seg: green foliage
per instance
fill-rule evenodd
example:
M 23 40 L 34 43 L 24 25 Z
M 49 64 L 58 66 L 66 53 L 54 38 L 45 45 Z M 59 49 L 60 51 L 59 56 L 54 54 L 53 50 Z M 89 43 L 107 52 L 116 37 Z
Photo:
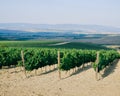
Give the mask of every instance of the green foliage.
M 57 50 L 53 49 L 49 50 L 50 49 L 38 49 L 32 48 L 34 49 L 29 49 L 25 50 L 25 56 L 24 54 L 25 62 L 25 69 L 28 70 L 32 70 L 36 69 L 49 65 L 56 64 L 57 62 Z
M 112 50 L 108 51 L 105 50 L 101 50 L 99 54 L 99 60 L 98 64 L 96 63 L 93 64 L 93 67 L 95 71 L 97 66 L 98 68 L 98 72 L 99 72 L 107 66 L 114 61 L 114 60 L 119 58 L 119 53 L 116 51 Z
M 57 50 L 55 49 L 45 49 L 39 48 L 41 49 L 35 48 L 22 48 L 24 49 L 18 48 L 3 48 L 1 49 L 0 50 L 0 69 L 3 66 L 10 66 L 12 65 L 23 66 L 23 63 L 21 59 L 21 50 L 25 51 L 24 52 L 24 57 L 25 65 L 24 63 L 25 69 L 30 71 L 36 69 L 49 65 L 56 64 L 57 62 Z
M 5 66 L 16 65 L 18 60 L 20 60 L 21 59 L 20 54 L 20 50 L 19 50 L 15 48 L 4 48 L 0 49 L 0 66 Z
M 7 47 L 9 48 L 1 48 L 0 51 L 0 68 L 2 68 L 2 66 L 10 66 L 12 65 L 23 66 L 23 63 L 21 59 L 21 50 L 23 50 L 24 54 L 24 59 L 25 63 L 24 65 L 26 70 L 30 71 L 36 69 L 49 65 L 57 64 L 57 49 L 39 48 L 11 48 Z M 96 51 L 94 50 L 86 50 L 68 49 L 59 49 L 60 51 L 60 63 L 61 61 L 60 67 L 59 65 L 60 70 L 69 70 L 76 67 L 79 67 L 84 64 L 90 62 L 95 62 L 96 58 Z M 99 71 L 106 67 L 110 63 L 114 61 L 115 59 L 120 58 L 120 55 L 115 51 L 101 50 L 103 51 L 100 51 L 99 59 L 99 63 L 98 64 L 94 63 L 93 66 L 93 67 L 95 70 L 97 66 Z
M 61 52 L 64 54 L 62 58 L 61 59 L 60 69 L 63 70 L 69 70 L 76 67 L 80 67 L 82 64 L 90 62 L 94 62 L 96 59 L 96 51 L 90 50 L 77 50 L 73 49 L 75 50 L 66 50 L 65 52 Z

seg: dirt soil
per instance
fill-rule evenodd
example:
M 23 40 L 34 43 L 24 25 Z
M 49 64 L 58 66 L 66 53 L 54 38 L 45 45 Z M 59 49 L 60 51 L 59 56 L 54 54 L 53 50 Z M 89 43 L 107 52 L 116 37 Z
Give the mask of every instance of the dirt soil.
M 66 72 L 62 72 L 61 74 L 62 78 L 61 81 L 59 78 L 58 71 L 57 69 L 50 71 L 41 73 L 41 69 L 37 70 L 37 76 L 34 76 L 34 72 L 36 71 L 32 71 L 31 73 L 27 73 L 28 78 L 26 78 L 24 72 L 20 70 L 22 69 L 20 67 L 8 69 L 0 69 L 0 96 L 120 96 L 120 59 L 118 62 L 111 66 L 107 68 L 102 76 L 103 78 L 97 81 L 95 78 L 95 72 L 91 66 L 91 65 L 86 66 L 84 69 L 80 69 L 76 71 L 76 72 L 72 74 L 72 70 L 70 73 L 72 75 L 69 75 L 69 71 L 66 75 Z M 47 69 L 48 71 L 48 68 Z

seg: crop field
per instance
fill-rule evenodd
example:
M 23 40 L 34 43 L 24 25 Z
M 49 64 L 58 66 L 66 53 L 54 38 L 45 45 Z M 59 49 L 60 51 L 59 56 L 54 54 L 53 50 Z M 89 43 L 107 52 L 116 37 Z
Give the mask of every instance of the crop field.
M 13 48 L 5 47 L 0 49 L 0 87 L 1 91 L 0 92 L 0 96 L 52 96 L 78 96 L 82 93 L 82 96 L 89 96 L 89 92 L 92 96 L 97 96 L 98 93 L 101 96 L 111 96 L 115 93 L 115 96 L 119 96 L 120 92 L 119 91 L 119 86 L 120 88 L 119 82 L 120 78 L 119 78 L 118 74 L 120 71 L 120 62 L 119 60 L 120 56 L 118 52 L 114 50 L 90 50 L 68 49 L 62 49 L 58 51 L 58 49 L 50 48 L 17 48 L 19 47 Z M 96 81 L 94 78 L 96 73 Z M 101 76 L 99 79 L 99 74 L 101 74 Z M 7 68 L 4 66 L 8 66 Z M 111 82 L 116 81 L 113 83 Z M 103 72 L 102 74 L 100 73 Z M 115 90 L 114 92 L 112 91 Z

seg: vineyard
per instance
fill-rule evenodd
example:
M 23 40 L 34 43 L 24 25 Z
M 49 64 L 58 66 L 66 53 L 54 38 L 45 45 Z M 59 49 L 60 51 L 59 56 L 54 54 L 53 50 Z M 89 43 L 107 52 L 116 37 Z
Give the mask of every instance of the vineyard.
M 13 65 L 16 66 L 20 66 L 24 67 L 26 71 L 30 71 L 34 70 L 48 66 L 54 65 L 59 63 L 58 67 L 59 71 L 68 71 L 75 68 L 80 68 L 82 65 L 84 68 L 84 64 L 91 62 L 92 66 L 96 72 L 97 71 L 98 73 L 102 70 L 111 64 L 112 64 L 113 61 L 119 58 L 120 58 L 120 56 L 118 52 L 113 50 L 102 50 L 98 52 L 99 51 L 93 50 L 87 50 L 69 49 L 60 49 L 58 53 L 58 49 L 54 49 L 40 48 L 3 48 L 1 49 L 0 50 L 0 68 L 4 67 L 2 66 L 7 66 L 9 67 Z

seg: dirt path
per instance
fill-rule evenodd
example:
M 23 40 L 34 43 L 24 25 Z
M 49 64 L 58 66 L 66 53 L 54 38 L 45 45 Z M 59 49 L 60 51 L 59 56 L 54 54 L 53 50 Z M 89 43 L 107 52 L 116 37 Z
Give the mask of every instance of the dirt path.
M 6 69 L 0 70 L 0 96 L 120 96 L 120 61 L 119 59 L 118 63 L 111 66 L 106 70 L 104 75 L 103 76 L 104 78 L 98 81 L 96 81 L 95 77 L 95 73 L 93 69 L 91 66 L 87 66 L 86 68 L 79 70 L 74 74 L 71 76 L 70 76 L 67 74 L 66 76 L 64 72 L 62 72 L 62 80 L 59 80 L 58 75 L 58 71 L 56 70 L 51 72 L 36 76 L 31 77 L 26 79 L 24 74 L 22 74 L 24 73 L 20 71 L 19 72 L 20 68 L 16 68 L 17 73 L 16 74 L 14 69 L 10 69 L 9 72 L 10 73 L 9 75 Z M 38 70 L 38 75 L 40 72 L 40 70 Z
M 51 44 L 48 46 L 53 46 L 62 45 L 70 43 L 71 42 L 60 42 L 62 43 Z

